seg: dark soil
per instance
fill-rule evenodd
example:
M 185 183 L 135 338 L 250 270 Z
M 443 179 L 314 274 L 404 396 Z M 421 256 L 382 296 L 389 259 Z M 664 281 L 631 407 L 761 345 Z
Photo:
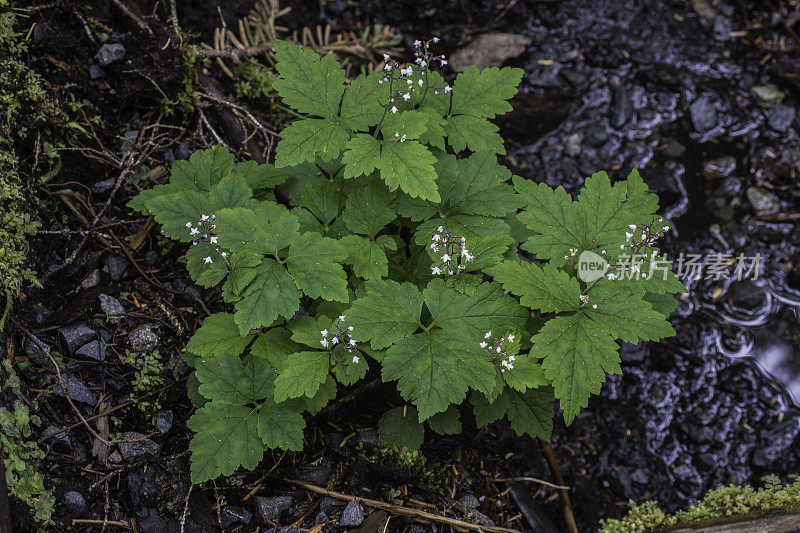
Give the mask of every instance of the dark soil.
M 663 247 L 673 260 L 683 253 L 762 254 L 763 270 L 756 281 L 695 280 L 672 321 L 679 335 L 664 342 L 623 349 L 623 375 L 610 377 L 600 393 L 568 429 L 557 419 L 553 447 L 570 493 L 580 531 L 595 531 L 599 519 L 624 514 L 626 500 L 656 499 L 668 511 L 687 506 L 709 489 L 725 483 L 758 483 L 770 472 L 790 482 L 800 468 L 800 409 L 800 233 L 797 219 L 781 215 L 800 212 L 800 46 L 784 18 L 757 2 L 715 2 L 717 19 L 703 22 L 688 0 L 601 0 L 482 2 L 452 1 L 360 2 L 296 1 L 281 22 L 291 29 L 329 23 L 336 29 L 352 29 L 374 21 L 398 27 L 407 42 L 438 35 L 447 55 L 488 30 L 523 34 L 534 39 L 525 54 L 506 63 L 526 69 L 514 112 L 498 121 L 509 144 L 507 164 L 519 175 L 576 192 L 587 174 L 604 169 L 617 178 L 636 166 L 662 200 L 662 212 L 677 224 Z M 87 402 L 75 401 L 86 418 L 129 400 L 135 369 L 119 359 L 145 324 L 158 333 L 164 391 L 146 399 L 162 409 L 127 407 L 91 422 L 110 439 L 135 431 L 147 436 L 155 453 L 121 453 L 118 445 L 104 450 L 80 424 L 60 438 L 37 435 L 48 455 L 42 466 L 57 501 L 54 531 L 69 528 L 70 518 L 124 520 L 140 531 L 178 531 L 189 487 L 187 419 L 192 409 L 184 387 L 188 371 L 179 354 L 206 311 L 220 307 L 219 292 L 193 286 L 180 262 L 183 250 L 159 238 L 152 228 L 131 260 L 118 245 L 135 237 L 145 223 L 124 206 L 147 173 L 204 144 L 195 133 L 199 116 L 162 115 L 162 98 L 179 96 L 183 74 L 177 36 L 171 34 L 164 2 L 127 1 L 154 31 L 149 35 L 110 1 L 68 2 L 34 13 L 30 60 L 61 94 L 89 102 L 78 115 L 97 116 L 91 135 L 77 135 L 72 145 L 124 156 L 126 134 L 158 121 L 169 129 L 103 208 L 112 190 L 99 184 L 118 177 L 122 168 L 84 151 L 64 151 L 62 172 L 40 190 L 40 215 L 46 230 L 83 230 L 85 225 L 60 197 L 65 196 L 84 219 L 113 224 L 85 239 L 82 233 L 40 235 L 33 243 L 33 257 L 45 288 L 31 289 L 15 308 L 15 320 L 64 355 L 62 371 L 87 387 Z M 300 524 L 310 529 L 321 509 L 334 520 L 343 508 L 280 480 L 294 477 L 338 491 L 413 505 L 416 499 L 461 518 L 456 501 L 470 494 L 480 499 L 478 510 L 500 526 L 520 513 L 519 505 L 493 476 L 553 478 L 538 441 L 516 437 L 505 422 L 477 431 L 468 408 L 462 410 L 463 435 L 440 437 L 428 432 L 423 450 L 428 466 L 444 483 L 444 493 L 424 482 L 419 472 L 379 456 L 374 432 L 382 412 L 401 401 L 391 385 L 344 392 L 348 401 L 309 420 L 304 452 L 267 456 L 258 469 L 191 489 L 186 531 L 251 530 Z M 62 396 L 53 393 L 52 367 L 17 330 L 0 349 L 31 365 L 19 372 L 31 398 L 39 400 L 44 428 L 71 426 L 80 422 Z M 251 8 L 252 2 L 177 2 L 180 24 L 208 42 L 222 17 L 230 27 Z M 61 327 L 83 321 L 107 345 L 103 361 L 67 353 Z M 126 56 L 90 76 L 101 41 L 88 36 L 81 19 L 103 21 L 109 41 L 125 45 Z M 752 86 L 773 85 L 785 94 L 784 104 L 797 110 L 794 121 L 784 128 L 753 93 Z M 525 488 L 560 531 L 566 528 L 556 490 L 529 483 Z M 97 299 L 102 293 L 122 300 L 126 315 L 118 324 L 107 321 Z M 702 97 L 717 114 L 708 131 L 699 131 L 689 109 Z M 291 505 L 268 520 L 258 512 L 259 497 L 292 496 Z M 747 199 L 750 186 L 772 196 L 778 211 L 766 213 Z M 69 490 L 84 496 L 87 509 L 77 516 L 62 505 Z M 395 517 L 388 531 L 433 531 L 433 527 Z M 231 95 L 230 82 L 211 66 L 205 74 Z M 17 502 L 13 518 L 22 532 L 33 528 Z M 723 156 L 736 162 L 733 171 L 712 172 Z M 207 111 L 219 131 L 226 131 L 222 112 Z M 519 516 L 505 527 L 530 528 Z M 83 525 L 76 530 L 101 531 L 99 526 Z

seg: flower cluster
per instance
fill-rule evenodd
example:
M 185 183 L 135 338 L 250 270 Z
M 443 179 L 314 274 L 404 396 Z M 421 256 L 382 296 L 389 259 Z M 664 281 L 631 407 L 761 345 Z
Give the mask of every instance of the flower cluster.
M 427 91 L 429 87 L 436 95 L 441 90 L 448 94 L 452 89 L 447 83 L 442 87 L 430 86 L 428 79 L 428 68 L 436 61 L 442 66 L 447 64 L 445 56 L 432 54 L 429 50 L 430 43 L 436 43 L 440 40 L 435 37 L 424 42 L 418 40 L 414 42 L 415 52 L 415 62 L 402 67 L 386 53 L 383 57 L 385 63 L 383 76 L 379 80 L 379 84 L 389 83 L 390 91 L 389 101 L 384 107 L 394 114 L 398 112 L 397 104 L 401 101 L 407 101 L 411 99 L 413 92 L 423 89 Z M 415 82 L 413 78 L 415 72 L 419 74 L 419 78 Z M 401 142 L 405 140 L 405 136 L 396 135 Z M 400 90 L 395 86 L 400 85 Z
M 212 230 L 217 227 L 213 222 L 215 215 L 210 215 L 202 214 L 198 220 L 188 222 L 184 225 L 189 229 L 190 236 L 196 237 L 192 244 L 196 245 L 201 242 L 208 242 L 212 249 L 220 255 L 224 260 L 228 254 L 217 247 L 217 237 L 212 234 Z M 213 263 L 212 256 L 210 255 L 204 258 L 205 264 Z
M 441 258 L 442 262 L 432 267 L 432 275 L 438 275 L 444 273 L 448 275 L 453 275 L 456 270 L 460 270 L 465 268 L 464 263 L 472 261 L 474 257 L 466 248 L 466 241 L 465 237 L 455 237 L 450 230 L 445 229 L 443 226 L 439 226 L 437 232 L 432 238 L 431 249 L 435 252 L 443 251 Z
M 581 294 L 580 297 L 581 302 L 581 306 L 587 305 L 591 305 L 592 309 L 597 309 L 597 305 L 590 302 L 589 298 L 586 294 Z M 608 279 L 612 279 L 614 278 L 610 278 Z
M 353 326 L 344 327 L 345 315 L 340 315 L 337 320 L 333 325 L 331 329 L 335 328 L 335 332 L 330 332 L 326 329 L 320 331 L 322 338 L 320 342 L 323 347 L 332 350 L 339 346 L 344 347 L 349 353 L 353 353 L 357 343 L 352 337 Z M 353 354 L 352 363 L 359 363 L 359 357 Z
M 515 360 L 515 355 L 509 355 L 503 346 L 506 342 L 513 343 L 515 337 L 512 333 L 506 337 L 497 338 L 493 337 L 491 331 L 488 331 L 483 338 L 487 340 L 479 342 L 480 347 L 487 350 L 491 354 L 493 361 L 499 362 L 501 373 L 514 368 L 513 363 Z
M 620 245 L 620 249 L 630 253 L 620 255 L 618 264 L 612 265 L 606 275 L 607 279 L 612 280 L 632 275 L 643 276 L 641 269 L 645 257 L 649 255 L 653 261 L 658 255 L 658 251 L 655 247 L 657 240 L 663 236 L 670 228 L 667 222 L 661 217 L 654 217 L 650 224 L 639 226 L 632 224 L 628 226 L 630 231 L 625 231 L 626 243 Z M 606 255 L 605 250 L 601 254 Z

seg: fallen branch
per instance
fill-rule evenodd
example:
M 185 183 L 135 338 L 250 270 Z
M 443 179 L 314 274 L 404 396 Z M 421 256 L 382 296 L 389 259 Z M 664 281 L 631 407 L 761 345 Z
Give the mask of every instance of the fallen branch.
M 567 525 L 571 533 L 579 533 L 577 527 L 573 512 L 569 495 L 567 489 L 559 489 L 559 493 L 562 505 L 562 508 Z M 553 450 L 549 443 L 540 439 L 541 445 L 553 473 L 554 478 L 559 485 L 564 485 L 564 481 Z
M 350 501 L 355 500 L 360 502 L 367 506 L 385 510 L 393 513 L 421 518 L 473 531 L 492 533 L 521 533 L 519 530 L 495 526 L 484 526 L 470 523 L 447 517 L 411 508 L 395 505 L 380 501 L 346 494 L 328 490 L 322 487 L 297 480 L 287 479 L 283 479 L 288 483 L 296 485 L 310 491 L 344 501 Z

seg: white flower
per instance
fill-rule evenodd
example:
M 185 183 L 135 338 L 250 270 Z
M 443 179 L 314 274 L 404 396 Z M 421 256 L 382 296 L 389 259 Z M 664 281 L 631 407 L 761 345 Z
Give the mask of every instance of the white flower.
M 472 261 L 474 259 L 474 255 L 467 253 L 465 256 L 465 261 L 468 262 Z
M 597 309 L 597 304 L 593 304 L 592 307 L 593 309 Z
M 421 86 L 422 86 L 424 82 L 422 78 L 421 77 L 418 81 L 418 85 Z
M 450 255 L 446 253 L 442 256 L 442 261 L 445 262 L 449 262 L 451 259 Z
M 218 238 L 219 237 L 214 236 L 210 237 L 210 243 L 212 244 L 216 244 L 218 240 Z
M 510 335 L 507 337 L 509 342 L 513 342 L 515 337 L 514 335 Z
M 198 228 L 194 227 L 190 229 L 190 235 L 198 235 L 199 233 L 199 232 Z
M 411 76 L 413 72 L 413 70 L 411 66 L 408 66 L 404 69 L 402 69 L 400 70 L 401 74 L 405 75 L 406 76 Z
M 388 62 L 390 60 L 390 56 L 387 54 L 383 54 L 383 58 L 385 62 Z
M 449 85 L 445 85 L 444 89 L 445 93 L 449 93 L 452 89 Z
M 356 340 L 355 340 L 351 338 L 349 342 L 349 345 L 353 347 L 357 346 L 356 345 Z
M 352 332 L 354 328 L 352 327 L 354 326 L 350 326 L 346 329 L 351 332 Z
M 491 331 L 490 331 L 486 333 L 484 338 L 489 339 L 487 338 L 491 338 L 492 334 L 491 336 Z
M 432 238 L 433 241 L 439 241 L 441 237 L 439 234 L 435 234 Z
M 392 106 L 391 111 L 393 114 L 397 113 L 398 109 L 396 106 Z
M 443 226 L 439 226 L 437 230 L 439 232 L 440 232 L 444 231 L 444 227 Z
M 384 79 L 379 79 L 378 83 L 381 84 L 384 82 Z
M 224 258 L 227 256 L 226 251 L 225 253 L 224 251 L 219 254 Z
M 630 241 L 634 234 L 626 232 L 625 234 L 626 238 L 626 241 Z
M 438 37 L 434 37 L 430 40 L 434 43 L 438 43 L 439 42 L 439 38 Z
M 511 361 L 515 361 L 515 356 L 512 355 L 508 357 L 508 360 Z
M 442 66 L 447 65 L 448 61 L 444 59 L 440 59 L 440 63 Z
M 499 353 L 501 352 L 501 347 L 499 346 L 497 347 L 496 348 L 496 352 Z
M 329 344 L 329 341 L 326 339 L 322 339 L 320 342 L 323 347 L 327 348 Z
M 411 96 L 410 93 L 405 93 L 404 95 L 403 93 L 403 98 L 405 101 L 409 100 Z
M 461 241 L 463 245 L 464 244 L 466 240 L 466 238 L 465 237 L 461 237 Z
M 415 40 L 413 44 L 414 44 L 415 47 L 420 47 L 422 43 L 421 42 L 420 40 Z
M 339 321 L 341 322 L 345 321 L 345 315 L 340 315 L 338 318 Z
M 386 71 L 390 71 L 392 67 L 390 66 L 392 65 L 387 64 L 384 66 L 384 70 Z
M 192 226 L 192 222 L 187 222 L 185 226 L 188 228 L 191 228 Z
M 629 228 L 632 230 L 635 230 L 636 229 L 636 225 L 632 224 L 630 226 L 629 224 Z
M 448 270 L 448 275 L 453 275 L 454 273 L 454 271 L 452 270 Z
M 407 79 L 409 80 L 406 80 L 408 85 L 411 86 L 413 82 L 411 79 Z M 409 90 L 411 90 L 411 87 L 409 87 Z
M 359 362 L 359 357 L 356 355 L 354 355 L 352 361 L 355 365 L 356 364 Z
M 329 333 L 327 329 L 325 329 L 320 332 L 323 337 L 327 337 L 328 333 Z
M 204 214 L 202 214 L 200 220 L 203 221 L 207 221 L 209 220 L 209 216 Z
M 208 256 L 204 258 L 204 260 L 205 264 L 212 263 L 213 263 L 211 256 Z
M 437 248 L 437 244 L 435 243 L 433 243 L 430 245 L 431 249 L 436 250 Z
M 337 344 L 339 341 L 338 337 L 334 336 L 333 338 L 332 336 L 331 343 L 333 344 Z
M 432 270 L 432 275 L 436 275 L 441 274 L 441 269 L 438 267 L 433 267 Z

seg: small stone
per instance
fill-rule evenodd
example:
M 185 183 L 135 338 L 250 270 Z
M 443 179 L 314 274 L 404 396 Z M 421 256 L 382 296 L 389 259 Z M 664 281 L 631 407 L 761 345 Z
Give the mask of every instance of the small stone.
M 112 44 L 104 44 L 95 56 L 95 58 L 101 66 L 105 66 L 122 59 L 125 55 L 126 51 L 123 45 L 118 43 L 114 43 Z
M 703 472 L 708 473 L 712 472 L 718 468 L 718 462 L 714 455 L 710 453 L 701 453 L 695 457 L 694 462 L 699 470 Z
M 708 444 L 714 442 L 716 439 L 716 433 L 714 429 L 709 426 L 685 422 L 680 425 L 682 431 L 693 441 L 699 444 Z
M 144 353 L 157 349 L 159 342 L 159 337 L 151 326 L 145 325 L 136 328 L 128 335 L 128 342 L 132 351 L 139 353 Z
M 561 69 L 560 74 L 568 83 L 574 87 L 578 87 L 587 81 L 588 77 L 585 73 L 572 69 Z
M 289 510 L 293 503 L 293 497 L 288 496 L 267 497 L 257 496 L 253 498 L 257 511 L 263 520 L 267 522 L 271 522 L 278 521 L 283 513 Z
M 98 297 L 101 309 L 106 315 L 110 323 L 118 323 L 125 314 L 125 310 L 123 305 L 118 299 L 106 294 L 100 294 Z
M 246 526 L 250 524 L 252 517 L 252 513 L 239 506 L 224 507 L 220 514 L 223 527 L 227 528 L 237 523 L 240 523 Z
M 574 157 L 580 154 L 581 150 L 581 137 L 580 133 L 574 133 L 567 138 L 565 142 L 565 153 L 570 156 Z
M 750 461 L 751 465 L 756 468 L 766 468 L 770 466 L 771 462 L 767 456 L 763 447 L 757 447 L 753 449 Z
M 647 469 L 641 468 L 636 468 L 631 474 L 631 479 L 636 483 L 641 485 L 645 485 L 649 482 L 650 478 L 650 474 Z
M 766 297 L 763 289 L 759 287 L 750 280 L 742 280 L 740 281 L 735 281 L 731 286 L 729 290 L 732 305 L 739 309 L 756 310 L 764 303 Z
M 730 175 L 736 168 L 737 163 L 735 157 L 731 156 L 724 156 L 705 162 L 703 166 L 703 173 L 706 178 L 710 179 L 726 177 Z
M 356 430 L 357 434 L 355 440 L 356 444 L 360 443 L 371 446 L 380 446 L 380 435 L 376 428 L 367 428 L 365 429 Z
M 66 508 L 72 516 L 81 516 L 86 510 L 86 501 L 82 494 L 76 491 L 69 491 L 64 494 L 64 504 Z
M 471 509 L 475 509 L 480 506 L 480 502 L 477 497 L 472 494 L 466 494 L 459 498 L 458 502 L 465 506 L 466 508 Z
M 345 527 L 353 527 L 360 526 L 363 521 L 365 516 L 357 500 L 351 500 L 345 508 L 339 521 L 339 525 Z
M 112 177 L 108 179 L 93 183 L 91 187 L 93 192 L 100 195 L 105 194 L 109 192 L 113 189 L 116 184 L 116 179 Z
M 322 525 L 327 523 L 330 519 L 326 513 L 321 511 L 316 515 L 314 523 L 316 525 Z
M 718 188 L 718 194 L 726 196 L 736 196 L 740 193 L 742 185 L 742 181 L 740 178 L 733 176 L 729 176 L 722 182 Z
M 301 467 L 298 477 L 301 480 L 312 484 L 324 486 L 330 477 L 332 470 L 329 466 L 310 466 L 308 467 Z
M 25 344 L 24 351 L 26 355 L 35 359 L 38 361 L 42 358 L 46 357 L 44 352 L 36 342 L 31 339 L 26 339 Z M 48 352 L 52 352 L 52 348 L 47 344 L 42 342 L 37 338 L 41 344 Z
M 109 255 L 106 259 L 105 263 L 102 268 L 103 272 L 106 272 L 113 281 L 119 281 L 126 273 L 128 261 L 121 257 L 114 255 Z
M 155 426 L 158 431 L 163 434 L 167 433 L 171 429 L 173 422 L 174 415 L 172 410 L 163 410 L 158 412 L 157 418 L 155 422 Z
M 98 340 L 93 340 L 83 346 L 77 350 L 74 355 L 99 361 L 105 361 L 105 346 Z
M 339 501 L 326 495 L 321 501 L 319 505 L 320 510 L 331 516 L 333 510 L 335 509 L 335 506 Z
M 51 424 L 43 432 L 43 437 L 46 438 L 55 435 L 52 439 L 52 441 L 57 442 L 68 445 L 70 444 L 70 440 L 68 436 L 67 432 L 63 431 L 61 427 Z
M 501 65 L 507 59 L 519 56 L 524 53 L 527 48 L 532 42 L 532 38 L 522 35 L 498 32 L 489 32 L 481 35 L 464 47 L 454 52 L 449 59 L 449 65 L 456 72 L 466 71 L 470 66 L 475 65 L 480 69 Z
M 159 457 L 161 446 L 141 433 L 137 432 L 127 432 L 123 434 L 123 440 L 131 442 L 122 442 L 118 444 L 119 451 L 125 461 L 131 463 L 149 459 L 154 459 Z
M 755 96 L 759 99 L 764 107 L 773 107 L 784 102 L 785 94 L 776 87 L 772 85 L 766 85 L 764 86 L 753 86 L 751 90 Z
M 760 215 L 763 214 L 773 213 L 781 209 L 776 195 L 772 192 L 760 187 L 752 186 L 747 189 L 746 194 L 747 198 L 756 214 Z
M 105 75 L 104 71 L 99 66 L 95 64 L 90 64 L 88 71 L 91 80 L 93 80 L 101 78 Z
M 626 87 L 622 86 L 616 86 L 613 91 L 612 98 L 610 116 L 610 123 L 612 127 L 619 129 L 627 123 L 631 118 L 633 114 L 633 103 L 630 90 Z
M 70 399 L 93 406 L 97 404 L 97 395 L 92 391 L 80 380 L 72 376 L 62 374 L 62 380 Z M 53 389 L 53 393 L 60 396 L 65 396 L 64 392 L 61 387 L 61 384 L 57 382 Z
M 59 337 L 70 355 L 74 355 L 78 349 L 90 341 L 96 338 L 96 333 L 92 330 L 84 323 L 79 323 L 63 327 L 58 329 Z
M 110 463 L 115 464 L 120 464 L 124 461 L 120 453 L 116 450 L 114 450 L 108 457 Z
M 712 129 L 717 125 L 717 112 L 711 100 L 707 96 L 702 96 L 694 101 L 690 106 L 690 115 L 693 126 L 698 133 L 703 133 Z
M 732 30 L 732 25 L 730 19 L 721 15 L 714 18 L 712 32 L 713 30 L 714 39 L 721 42 L 730 40 L 730 34 Z
M 131 130 L 123 133 L 123 142 L 121 146 L 121 151 L 126 152 L 132 152 L 135 148 L 136 143 L 139 136 L 139 130 Z
M 790 127 L 795 117 L 795 108 L 784 104 L 779 104 L 772 109 L 767 120 L 768 126 L 775 131 L 781 133 L 785 133 Z
M 633 487 L 633 482 L 630 473 L 626 470 L 614 470 L 609 476 L 609 480 L 610 486 L 614 492 L 624 499 L 630 499 L 635 498 L 636 494 Z
M 100 281 L 100 274 L 99 270 L 95 269 L 81 282 L 81 288 L 88 289 L 97 286 Z
M 690 465 L 685 463 L 678 466 L 673 470 L 673 474 L 675 478 L 681 481 L 690 481 L 695 480 L 698 476 L 697 471 Z

